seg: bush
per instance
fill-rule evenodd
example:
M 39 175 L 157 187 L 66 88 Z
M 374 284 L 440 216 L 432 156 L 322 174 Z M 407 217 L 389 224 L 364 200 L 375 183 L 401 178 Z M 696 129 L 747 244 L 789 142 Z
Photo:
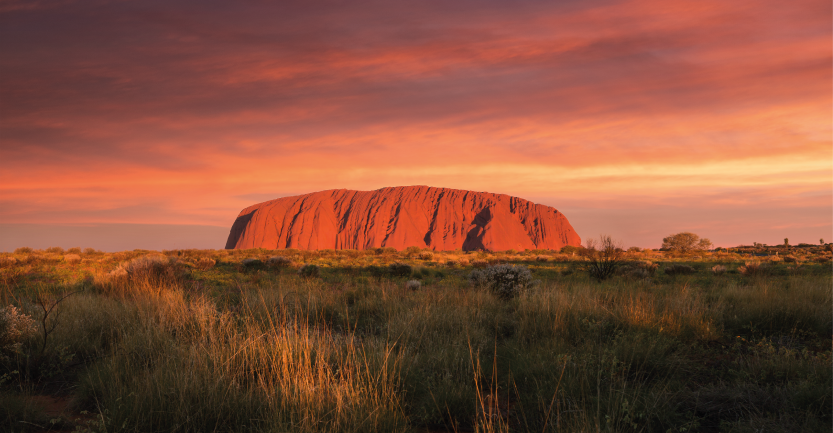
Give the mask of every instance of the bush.
M 485 268 L 489 266 L 489 263 L 485 260 L 473 260 L 471 263 L 472 266 L 476 268 Z
M 658 268 L 658 264 L 654 263 L 650 261 L 642 261 L 637 264 L 637 267 L 646 271 L 648 274 L 653 275 L 656 271 Z
M 303 278 L 309 279 L 311 278 L 315 278 L 319 277 L 320 273 L 320 269 L 317 265 L 311 264 L 304 264 L 298 271 L 298 275 Z
M 77 247 L 72 247 L 74 248 L 69 248 L 66 252 L 70 254 L 81 254 L 82 252 L 81 248 Z
M 617 246 L 617 242 L 613 240 L 611 236 L 605 235 L 600 235 L 598 242 L 594 239 L 590 239 L 586 241 L 587 246 L 581 253 L 588 261 L 585 266 L 586 270 L 590 276 L 601 281 L 613 276 L 620 261 L 622 249 Z
M 410 265 L 396 262 L 389 265 L 388 269 L 390 274 L 395 277 L 406 277 L 410 276 L 412 272 L 412 268 Z
M 91 248 L 85 248 L 83 252 L 88 255 L 97 253 L 97 251 L 95 249 Z
M 133 276 L 145 274 L 160 274 L 168 269 L 172 262 L 166 256 L 158 255 L 148 255 L 135 258 L 127 262 L 121 264 L 114 270 L 110 272 L 110 276 Z
M 524 266 L 500 265 L 495 265 L 482 270 L 476 269 L 470 273 L 468 279 L 472 286 L 489 290 L 501 299 L 510 299 L 515 297 L 523 290 L 529 287 L 532 283 L 532 277 L 528 268 Z
M 384 268 L 381 267 L 377 265 L 371 265 L 364 268 L 364 271 L 368 273 L 372 276 L 376 278 L 380 278 L 384 276 L 385 272 Z
M 210 269 L 214 267 L 216 263 L 213 259 L 207 257 L 203 257 L 196 261 L 195 266 L 197 269 L 201 270 L 205 270 Z
M 577 253 L 582 253 L 580 252 L 584 249 L 582 247 L 578 246 L 567 245 L 567 246 L 562 247 L 560 251 L 561 254 L 573 255 Z
M 665 268 L 664 272 L 668 275 L 674 276 L 679 275 L 687 275 L 695 273 L 697 271 L 692 267 L 687 265 L 679 264 L 674 264 Z
M 15 307 L 10 305 L 0 310 L 0 360 L 19 351 L 23 342 L 34 335 L 37 331 L 36 321 L 29 316 L 21 312 Z
M 50 247 L 46 249 L 47 254 L 48 253 L 59 254 L 64 254 L 64 252 L 63 248 L 59 247 Z
M 255 269 L 262 268 L 264 265 L 263 261 L 253 258 L 246 258 L 248 259 L 244 259 L 241 263 L 245 269 Z
M 81 257 L 77 254 L 68 254 L 64 255 L 63 260 L 68 263 L 77 263 L 81 261 Z
M 419 254 L 419 259 L 424 260 L 432 260 L 434 257 L 434 253 L 429 251 L 424 251 L 420 253 Z
M 283 268 L 292 266 L 292 261 L 286 257 L 278 256 L 272 256 L 267 261 L 267 266 L 274 268 Z
M 410 290 L 415 291 L 421 288 L 421 282 L 417 280 L 409 280 L 406 284 L 405 288 Z
M 21 247 L 14 250 L 15 255 L 16 254 L 31 254 L 33 251 L 33 249 L 29 247 Z
M 748 276 L 754 276 L 765 275 L 768 270 L 765 265 L 758 262 L 746 262 L 745 265 L 739 267 L 738 270 L 741 274 Z

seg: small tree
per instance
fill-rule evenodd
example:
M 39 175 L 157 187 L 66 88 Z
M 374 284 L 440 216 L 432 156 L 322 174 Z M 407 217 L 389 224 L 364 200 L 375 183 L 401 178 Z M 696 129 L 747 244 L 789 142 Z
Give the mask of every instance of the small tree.
M 698 241 L 697 249 L 707 251 L 705 250 L 709 250 L 713 247 L 713 243 L 707 238 L 701 238 L 699 242 Z
M 590 276 L 600 281 L 608 278 L 614 274 L 615 270 L 621 259 L 622 249 L 612 237 L 608 235 L 601 235 L 598 240 L 590 239 L 586 241 L 586 247 L 583 252 L 585 257 L 589 259 L 586 269 Z
M 819 241 L 821 245 L 825 245 L 823 244 L 825 243 L 823 238 L 819 238 L 821 239 Z
M 789 240 L 788 238 L 784 238 L 784 245 L 787 249 L 790 245 L 789 244 Z
M 667 250 L 683 252 L 686 252 L 694 250 L 707 250 L 711 248 L 713 244 L 708 238 L 701 238 L 696 234 L 689 232 L 682 232 L 663 238 L 662 249 Z

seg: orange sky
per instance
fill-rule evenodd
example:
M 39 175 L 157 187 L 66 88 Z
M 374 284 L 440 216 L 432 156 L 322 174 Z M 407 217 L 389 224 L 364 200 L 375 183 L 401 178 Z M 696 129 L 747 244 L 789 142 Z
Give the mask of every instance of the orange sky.
M 553 206 L 565 214 L 583 239 L 608 233 L 630 245 L 658 247 L 663 235 L 692 230 L 724 246 L 764 242 L 833 240 L 833 100 L 833 12 L 829 1 L 572 1 L 516 1 L 290 2 L 0 1 L 0 232 L 13 241 L 0 242 L 0 250 L 49 244 L 54 231 L 18 233 L 21 224 L 70 225 L 123 224 L 229 227 L 242 207 L 279 196 L 337 188 L 364 189 L 416 184 L 505 193 Z M 154 236 L 143 232 L 107 248 L 130 249 Z M 168 232 L 159 231 L 160 250 Z

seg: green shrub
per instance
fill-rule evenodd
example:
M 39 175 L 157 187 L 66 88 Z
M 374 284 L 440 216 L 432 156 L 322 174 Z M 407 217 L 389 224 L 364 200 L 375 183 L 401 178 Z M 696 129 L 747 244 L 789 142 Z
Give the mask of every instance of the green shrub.
M 267 261 L 268 266 L 274 268 L 283 268 L 288 267 L 292 265 L 292 261 L 286 257 L 278 256 L 272 256 Z
M 668 275 L 674 276 L 677 275 L 687 275 L 695 273 L 697 271 L 692 267 L 687 265 L 679 264 L 673 264 L 665 268 L 664 272 Z
M 241 263 L 245 269 L 256 269 L 263 268 L 265 264 L 261 260 L 253 258 L 246 258 L 248 259 L 244 259 Z
M 481 270 L 477 269 L 473 270 L 468 276 L 468 280 L 472 286 L 489 290 L 501 299 L 510 299 L 515 297 L 523 290 L 531 286 L 532 282 L 532 278 L 531 273 L 527 267 L 523 266 L 501 265 L 496 265 Z
M 388 268 L 390 274 L 395 277 L 406 277 L 410 276 L 412 272 L 412 268 L 410 265 L 402 263 L 391 263 Z
M 320 269 L 317 265 L 313 264 L 304 264 L 298 271 L 298 275 L 303 278 L 316 278 L 320 276 Z

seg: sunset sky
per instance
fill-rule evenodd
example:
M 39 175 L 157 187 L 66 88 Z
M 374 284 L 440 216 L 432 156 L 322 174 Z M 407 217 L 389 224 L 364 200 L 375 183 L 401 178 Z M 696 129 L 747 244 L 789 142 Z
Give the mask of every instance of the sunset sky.
M 833 11 L 829 0 L 758 1 L 668 0 L 580 1 L 190 1 L 62 1 L 0 1 L 0 252 L 22 247 L 75 246 L 105 249 L 222 248 L 232 222 L 243 207 L 277 197 L 338 188 L 369 190 L 388 186 L 425 185 L 509 194 L 554 207 L 564 213 L 583 239 L 609 233 L 625 245 L 658 248 L 664 235 L 692 230 L 721 246 L 762 243 L 833 241 Z

